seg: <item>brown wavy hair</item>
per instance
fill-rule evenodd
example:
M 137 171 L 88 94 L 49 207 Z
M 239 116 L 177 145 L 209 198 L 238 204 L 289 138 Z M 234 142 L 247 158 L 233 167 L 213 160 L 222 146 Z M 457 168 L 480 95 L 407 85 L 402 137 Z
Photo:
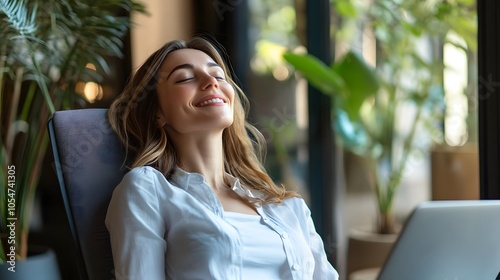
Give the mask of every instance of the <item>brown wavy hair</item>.
M 180 40 L 171 41 L 160 48 L 149 57 L 130 80 L 124 90 L 109 108 L 108 117 L 112 127 L 125 147 L 128 156 L 132 161 L 130 168 L 142 166 L 151 166 L 163 173 L 169 179 L 174 169 L 180 161 L 172 142 L 168 140 L 168 136 L 163 128 L 158 126 L 156 117 L 159 109 L 159 103 L 157 97 L 157 86 L 163 78 L 159 70 L 167 56 L 174 51 L 187 48 L 199 50 L 205 53 L 221 66 L 226 75 L 226 79 L 235 89 L 235 98 L 233 123 L 223 131 L 224 159 L 225 171 L 239 179 L 242 184 L 249 188 L 260 192 L 263 196 L 259 199 L 246 198 L 252 204 L 265 202 L 280 203 L 285 198 L 297 196 L 297 192 L 288 190 L 282 186 L 277 186 L 266 172 L 262 162 L 265 150 L 265 143 L 264 138 L 258 130 L 246 120 L 248 114 L 249 102 L 242 90 L 236 85 L 227 65 L 221 55 L 223 49 L 216 43 L 212 44 L 209 40 L 200 37 L 196 37 L 187 42 Z M 217 50 L 216 45 L 221 49 L 221 53 Z

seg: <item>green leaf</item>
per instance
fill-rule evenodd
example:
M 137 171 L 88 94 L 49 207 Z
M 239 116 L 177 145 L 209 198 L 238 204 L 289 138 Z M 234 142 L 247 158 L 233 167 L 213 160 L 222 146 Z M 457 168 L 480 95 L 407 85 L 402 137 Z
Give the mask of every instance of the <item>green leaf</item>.
M 355 18 L 357 17 L 359 13 L 355 5 L 349 0 L 336 0 L 338 1 L 334 1 L 335 8 L 337 12 L 341 17 L 350 18 Z
M 359 120 L 359 111 L 366 98 L 373 95 L 380 88 L 380 83 L 375 69 L 370 66 L 356 53 L 351 51 L 341 58 L 338 62 L 333 65 L 333 69 L 342 79 L 345 83 L 345 88 L 347 91 L 342 104 L 338 104 L 341 108 L 345 110 L 351 120 Z
M 401 24 L 403 28 L 407 31 L 411 32 L 414 36 L 420 37 L 421 36 L 423 32 L 423 28 L 421 26 L 415 25 L 411 23 L 406 21 L 402 21 Z
M 439 20 L 443 20 L 449 16 L 452 11 L 452 8 L 450 4 L 445 2 L 446 3 L 439 3 L 437 6 L 436 12 L 435 13 L 435 17 L 439 19 Z
M 473 7 L 474 4 L 475 6 L 476 1 L 472 0 L 456 0 L 457 4 L 462 5 L 464 5 L 469 7 Z
M 287 62 L 294 66 L 296 70 L 302 73 L 302 74 L 312 85 L 325 94 L 332 95 L 339 92 L 343 92 L 344 86 L 344 82 L 341 77 L 326 64 L 314 56 L 307 54 L 302 54 L 286 53 L 282 56 Z
M 447 22 L 454 31 L 465 40 L 469 48 L 473 51 L 477 51 L 477 27 L 475 19 L 468 19 L 455 17 L 447 18 Z
M 369 138 L 364 126 L 361 122 L 352 121 L 349 117 L 347 113 L 341 109 L 337 109 L 335 113 L 335 120 L 333 124 L 335 130 L 338 137 L 339 137 L 343 147 L 352 152 L 359 155 L 363 155 L 367 152 L 369 144 Z

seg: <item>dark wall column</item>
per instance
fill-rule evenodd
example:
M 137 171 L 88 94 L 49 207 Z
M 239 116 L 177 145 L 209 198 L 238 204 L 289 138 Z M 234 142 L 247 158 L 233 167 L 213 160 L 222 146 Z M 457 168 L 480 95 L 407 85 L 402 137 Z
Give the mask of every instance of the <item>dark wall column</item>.
M 500 199 L 500 179 L 499 175 L 500 161 L 500 91 L 500 16 L 500 2 L 493 0 L 477 0 L 478 24 L 478 94 L 479 114 L 478 118 L 480 180 L 480 195 L 482 199 Z
M 337 191 L 335 165 L 336 152 L 331 122 L 331 99 L 309 85 L 308 91 L 309 133 L 309 173 L 308 184 L 310 188 L 311 200 L 310 207 L 317 231 L 322 236 L 330 262 L 336 267 L 338 261 L 338 238 L 337 234 L 338 222 L 335 214 L 338 213 L 336 198 Z M 306 27 L 308 52 L 330 65 L 333 54 L 330 45 L 330 4 L 328 0 L 317 0 L 315 1 L 307 1 L 306 7 L 307 13 Z
M 225 49 L 228 56 L 226 59 L 232 66 L 239 85 L 247 93 L 245 81 L 250 61 L 249 36 L 248 37 L 249 22 L 248 0 L 216 0 L 212 1 L 200 0 L 193 0 L 194 14 L 194 35 L 206 35 L 209 37 L 213 36 Z

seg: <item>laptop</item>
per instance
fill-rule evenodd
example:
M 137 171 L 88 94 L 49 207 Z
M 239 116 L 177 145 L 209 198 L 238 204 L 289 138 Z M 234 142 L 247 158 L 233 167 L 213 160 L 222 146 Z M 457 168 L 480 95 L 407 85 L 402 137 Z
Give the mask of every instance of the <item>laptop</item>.
M 379 273 L 378 280 L 495 280 L 500 279 L 500 200 L 476 200 L 474 201 L 430 201 L 422 203 L 415 209 L 408 219 L 385 264 Z

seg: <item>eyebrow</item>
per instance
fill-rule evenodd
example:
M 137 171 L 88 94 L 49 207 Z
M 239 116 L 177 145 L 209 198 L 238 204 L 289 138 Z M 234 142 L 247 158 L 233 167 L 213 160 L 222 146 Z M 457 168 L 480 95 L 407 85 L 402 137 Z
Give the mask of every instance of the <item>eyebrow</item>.
M 173 69 L 169 74 L 167 77 L 167 79 L 176 71 L 180 69 L 194 69 L 194 66 L 191 64 L 180 64 L 173 68 Z M 209 62 L 205 65 L 207 65 L 207 67 L 218 67 L 222 68 L 220 65 L 214 62 Z

